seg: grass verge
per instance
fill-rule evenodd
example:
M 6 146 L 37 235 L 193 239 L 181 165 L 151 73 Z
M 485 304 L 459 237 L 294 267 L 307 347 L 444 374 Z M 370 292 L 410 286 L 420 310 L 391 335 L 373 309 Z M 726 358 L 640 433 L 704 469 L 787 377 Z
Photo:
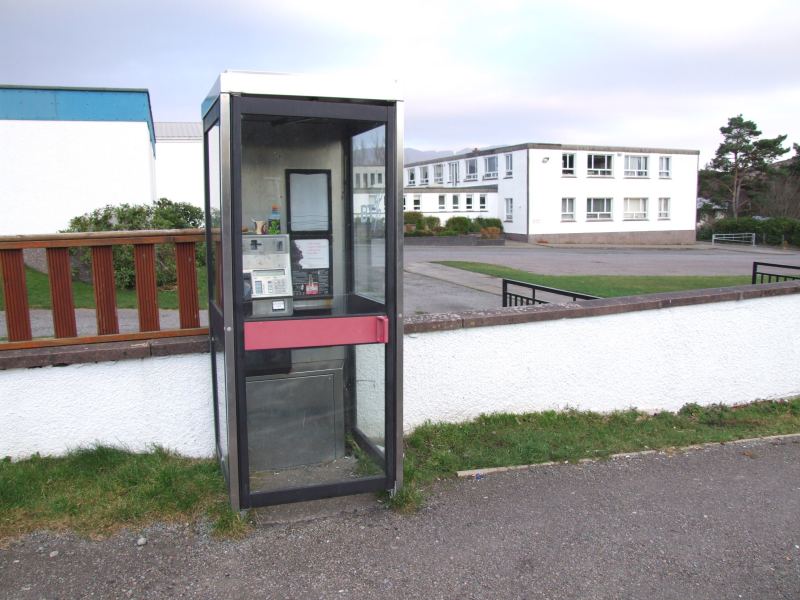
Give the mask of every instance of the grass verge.
M 800 432 L 800 396 L 786 401 L 761 401 L 737 407 L 685 405 L 678 413 L 662 412 L 652 415 L 631 410 L 605 414 L 572 410 L 563 412 L 549 411 L 519 415 L 503 414 L 484 415 L 472 421 L 458 424 L 426 424 L 414 430 L 405 440 L 404 485 L 394 496 L 385 496 L 386 505 L 401 512 L 413 512 L 423 504 L 425 485 L 436 479 L 452 477 L 460 470 L 606 457 L 616 453 L 679 447 L 694 444 Z M 40 529 L 71 529 L 86 535 L 105 535 L 123 527 L 141 527 L 157 521 L 182 522 L 208 518 L 216 535 L 239 538 L 249 530 L 248 522 L 229 508 L 222 477 L 215 461 L 185 459 L 159 448 L 147 453 L 134 453 L 107 447 L 78 450 L 59 458 L 34 457 L 20 462 L 0 461 L 0 540 Z
M 532 464 L 553 461 L 576 461 L 583 458 L 603 458 L 616 453 L 671 448 L 709 442 L 722 442 L 753 437 L 800 432 L 800 396 L 786 401 L 761 401 L 734 407 L 718 405 L 707 407 L 689 404 L 676 413 L 662 412 L 652 415 L 632 410 L 603 414 L 573 410 L 561 412 L 550 411 L 518 415 L 506 414 L 484 415 L 472 421 L 458 424 L 426 424 L 417 428 L 405 439 L 405 491 L 393 499 L 395 508 L 407 509 L 419 504 L 420 487 L 434 479 L 451 477 L 460 470 Z
M 750 276 L 639 276 L 617 275 L 547 275 L 532 273 L 502 266 L 485 263 L 460 261 L 437 261 L 438 264 L 501 278 L 512 279 L 602 297 L 614 297 L 696 289 L 726 287 L 749 284 L 751 280 Z
M 76 450 L 63 457 L 49 458 L 36 456 L 19 462 L 0 460 L 0 539 L 17 536 L 31 531 L 43 529 L 60 530 L 71 529 L 85 535 L 106 535 L 122 527 L 141 527 L 157 521 L 174 522 L 194 521 L 204 517 L 210 519 L 215 535 L 236 537 L 245 534 L 248 524 L 229 507 L 222 476 L 215 460 L 194 460 L 181 457 L 159 448 L 147 453 L 133 453 L 114 448 L 100 447 Z
M 48 276 L 31 268 L 26 267 L 26 279 L 28 294 L 29 308 L 51 309 L 51 302 Z M 73 299 L 76 308 L 95 308 L 93 285 L 79 281 L 73 281 Z M 177 287 L 169 289 L 159 289 L 158 294 L 158 306 L 163 309 L 178 309 Z M 116 295 L 118 308 L 137 308 L 136 290 L 130 289 L 125 289 L 117 288 Z M 199 267 L 197 271 L 198 291 L 200 308 L 207 308 L 207 272 L 205 267 Z M 0 285 L 0 311 L 5 309 L 3 289 Z

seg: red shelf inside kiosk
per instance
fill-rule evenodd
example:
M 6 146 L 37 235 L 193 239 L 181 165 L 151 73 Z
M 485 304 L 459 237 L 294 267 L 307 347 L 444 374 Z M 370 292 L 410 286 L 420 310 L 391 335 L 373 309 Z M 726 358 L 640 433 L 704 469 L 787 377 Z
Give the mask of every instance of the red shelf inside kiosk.
M 329 318 L 258 321 L 244 322 L 244 347 L 246 351 L 253 350 L 281 349 L 379 343 L 388 343 L 388 319 L 385 315 L 372 316 L 342 317 Z

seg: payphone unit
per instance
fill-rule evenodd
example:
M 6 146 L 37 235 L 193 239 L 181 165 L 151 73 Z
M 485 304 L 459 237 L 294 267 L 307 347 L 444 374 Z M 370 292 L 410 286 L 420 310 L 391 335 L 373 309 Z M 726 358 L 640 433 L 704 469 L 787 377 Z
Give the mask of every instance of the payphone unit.
M 261 316 L 292 315 L 293 308 L 292 295 L 289 235 L 274 235 L 244 234 L 242 242 L 242 260 L 244 291 L 244 303 L 250 303 L 249 315 Z
M 369 78 L 369 89 L 360 89 L 361 80 L 238 72 L 224 72 L 203 103 L 210 329 L 216 446 L 234 509 L 378 490 L 395 490 L 402 478 L 402 318 L 400 277 L 402 267 L 402 107 L 394 81 L 381 85 Z

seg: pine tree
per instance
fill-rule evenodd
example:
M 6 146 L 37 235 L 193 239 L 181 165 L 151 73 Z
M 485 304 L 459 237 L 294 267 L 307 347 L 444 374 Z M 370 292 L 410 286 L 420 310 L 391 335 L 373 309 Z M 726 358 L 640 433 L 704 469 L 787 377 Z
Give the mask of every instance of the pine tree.
M 745 120 L 741 115 L 729 118 L 727 126 L 719 128 L 724 138 L 711 163 L 712 168 L 728 175 L 726 183 L 730 193 L 730 208 L 734 217 L 738 217 L 740 212 L 750 200 L 742 200 L 741 192 L 743 184 L 749 180 L 755 180 L 770 170 L 771 161 L 790 150 L 781 146 L 787 136 L 783 135 L 772 138 L 759 139 L 762 133 L 753 121 Z

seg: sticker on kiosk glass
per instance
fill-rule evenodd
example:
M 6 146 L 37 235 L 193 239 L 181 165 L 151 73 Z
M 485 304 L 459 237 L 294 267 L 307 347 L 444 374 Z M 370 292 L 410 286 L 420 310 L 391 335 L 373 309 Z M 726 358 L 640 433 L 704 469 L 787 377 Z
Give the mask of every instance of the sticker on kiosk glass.
M 330 244 L 329 239 L 296 239 L 292 241 L 291 253 L 292 267 L 292 291 L 294 296 L 321 297 L 330 296 L 331 292 L 330 285 Z

